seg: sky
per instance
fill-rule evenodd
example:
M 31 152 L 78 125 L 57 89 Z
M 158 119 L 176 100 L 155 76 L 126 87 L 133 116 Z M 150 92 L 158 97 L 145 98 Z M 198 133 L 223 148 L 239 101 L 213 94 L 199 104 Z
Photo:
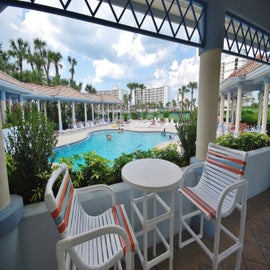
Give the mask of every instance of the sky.
M 48 48 L 54 51 L 58 51 L 63 55 L 62 63 L 63 67 L 61 71 L 61 76 L 65 78 L 70 78 L 70 66 L 66 59 L 69 56 L 76 59 L 77 63 L 75 70 L 74 79 L 77 83 L 82 82 L 84 88 L 86 84 L 90 84 L 97 90 L 109 90 L 117 86 L 121 89 L 128 90 L 127 84 L 133 82 L 153 87 L 160 87 L 166 85 L 171 89 L 171 99 L 174 98 L 179 88 L 191 82 L 198 82 L 199 78 L 199 62 L 198 49 L 188 46 L 111 28 L 94 24 L 63 17 L 35 11 L 19 9 L 20 8 L 7 7 L 0 15 L 0 42 L 4 50 L 9 49 L 9 40 L 14 39 L 21 38 L 26 41 L 32 46 L 33 39 L 38 38 L 45 41 Z M 55 72 L 52 67 L 51 72 Z

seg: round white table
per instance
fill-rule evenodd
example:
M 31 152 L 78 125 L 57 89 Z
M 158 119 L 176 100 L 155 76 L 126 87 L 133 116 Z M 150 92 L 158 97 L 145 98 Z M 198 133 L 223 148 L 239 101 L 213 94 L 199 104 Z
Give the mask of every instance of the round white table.
M 180 167 L 171 162 L 160 159 L 140 159 L 127 163 L 122 169 L 122 180 L 134 189 L 140 190 L 143 194 L 143 196 L 135 199 L 132 192 L 131 200 L 131 219 L 134 227 L 134 211 L 142 224 L 142 230 L 135 233 L 137 237 L 142 236 L 143 238 L 143 254 L 139 248 L 138 250 L 138 254 L 144 269 L 149 269 L 169 257 L 169 269 L 172 269 L 173 265 L 173 245 L 174 209 L 174 196 L 175 190 L 178 185 L 182 175 L 182 171 Z M 159 223 L 165 220 L 169 220 L 169 244 L 162 235 L 157 225 Z M 149 261 L 147 252 L 148 244 L 148 232 L 154 230 L 153 251 L 154 258 Z M 166 251 L 158 256 L 156 256 L 156 233 L 158 235 L 165 247 Z M 157 193 L 167 191 L 170 193 L 170 201 L 169 205 L 161 199 L 162 198 Z M 152 217 L 149 218 L 148 207 L 148 203 L 153 199 L 153 210 Z M 157 206 L 158 210 L 163 209 L 161 214 L 157 216 Z M 138 206 L 139 202 L 143 204 L 141 212 Z

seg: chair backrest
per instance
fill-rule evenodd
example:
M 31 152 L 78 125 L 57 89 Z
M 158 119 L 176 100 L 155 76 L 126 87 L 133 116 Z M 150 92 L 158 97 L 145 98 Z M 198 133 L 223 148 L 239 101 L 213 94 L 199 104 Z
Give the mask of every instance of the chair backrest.
M 247 156 L 248 156 L 247 152 L 237 150 L 210 143 L 208 147 L 207 158 L 206 156 L 205 165 L 201 179 L 200 184 L 204 186 L 204 189 L 208 189 L 207 193 L 214 198 L 218 199 L 226 188 L 232 184 L 236 183 L 244 178 L 244 174 L 246 166 Z M 223 204 L 222 213 L 225 215 L 231 212 L 235 205 L 238 193 L 238 189 L 233 189 L 225 198 L 225 203 Z
M 59 233 L 63 236 L 68 233 L 67 230 L 69 216 L 72 204 L 74 197 L 74 188 L 66 165 L 62 164 L 56 169 L 52 175 L 49 180 L 46 187 L 45 196 L 45 200 L 49 211 L 51 215 L 54 220 L 57 227 Z M 63 176 L 60 187 L 55 197 L 53 189 L 54 184 L 60 175 L 64 175 Z

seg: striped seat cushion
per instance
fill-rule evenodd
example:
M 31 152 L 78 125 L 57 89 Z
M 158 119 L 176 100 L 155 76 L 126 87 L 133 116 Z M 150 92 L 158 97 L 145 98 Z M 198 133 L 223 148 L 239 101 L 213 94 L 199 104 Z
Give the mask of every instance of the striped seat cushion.
M 129 237 L 131 245 L 131 248 L 132 252 L 135 251 L 137 243 L 137 241 L 134 234 L 128 219 L 127 216 L 125 209 L 123 205 L 117 205 L 116 207 L 112 207 L 113 217 L 114 215 L 115 224 L 120 226 L 125 229 Z M 126 246 L 122 238 L 121 241 L 121 242 L 124 249 L 124 255 L 126 252 Z
M 60 196 L 57 207 L 55 210 L 51 212 L 51 215 L 55 222 L 58 230 L 60 234 L 64 232 L 66 229 L 68 223 L 70 211 L 72 205 L 74 190 L 74 188 L 69 174 L 65 174 L 64 179 L 59 191 L 60 192 L 59 196 Z

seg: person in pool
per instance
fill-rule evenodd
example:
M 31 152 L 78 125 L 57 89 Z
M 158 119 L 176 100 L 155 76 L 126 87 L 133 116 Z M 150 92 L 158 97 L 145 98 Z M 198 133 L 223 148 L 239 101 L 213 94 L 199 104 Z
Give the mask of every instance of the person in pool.
M 106 136 L 107 140 L 111 140 L 111 138 L 112 138 L 110 133 L 107 133 Z

